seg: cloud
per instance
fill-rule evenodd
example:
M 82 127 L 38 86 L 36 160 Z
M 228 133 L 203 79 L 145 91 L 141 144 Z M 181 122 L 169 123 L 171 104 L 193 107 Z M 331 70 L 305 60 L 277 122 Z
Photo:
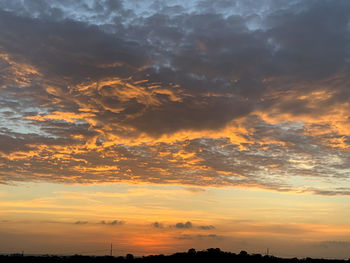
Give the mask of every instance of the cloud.
M 118 225 L 122 225 L 126 223 L 123 221 L 118 220 L 108 221 L 103 220 L 102 222 L 101 220 L 101 224 L 106 225 L 112 225 L 110 226 Z
M 185 189 L 185 190 L 193 194 L 198 194 L 206 192 L 206 190 L 202 188 L 194 187 L 188 187 L 186 188 Z
M 207 239 L 214 239 L 219 240 L 223 239 L 223 236 L 215 235 L 217 234 L 201 235 L 200 234 L 196 235 L 184 234 L 174 238 L 181 240 L 191 240 L 198 239 L 196 240 Z
M 202 238 L 217 239 L 221 239 L 224 237 L 214 234 L 211 234 L 207 235 L 197 235 L 197 238 L 203 239 Z
M 154 222 L 153 224 L 152 222 L 152 226 L 156 228 L 163 228 L 163 224 L 158 222 Z
M 318 195 L 329 196 L 338 196 L 336 195 L 346 196 L 350 195 L 350 188 L 339 187 L 332 190 L 320 189 L 314 189 L 312 188 L 306 189 L 306 192 L 310 192 Z
M 350 248 L 350 242 L 346 241 L 323 241 L 325 242 L 321 242 L 317 244 L 317 245 L 327 249 L 330 248 Z
M 326 1 L 265 1 L 257 3 L 242 1 L 195 1 L 188 10 L 180 2 L 176 5 L 148 3 L 158 8 L 148 8 L 124 1 L 74 2 L 41 1 L 33 3 L 17 1 L 0 2 L 0 29 L 6 37 L 0 39 L 0 119 L 0 183 L 43 180 L 50 182 L 80 183 L 103 182 L 138 182 L 187 185 L 192 192 L 199 191 L 190 186 L 234 186 L 257 187 L 270 190 L 327 195 L 347 195 L 350 188 L 346 184 L 342 190 L 337 185 L 348 179 L 350 137 L 349 102 L 349 50 L 348 27 L 350 4 L 344 0 L 333 3 Z
M 204 230 L 210 230 L 215 229 L 215 226 L 211 225 L 201 225 L 203 226 L 198 226 L 199 229 Z
M 88 221 L 77 221 L 73 224 L 82 225 L 88 224 Z
M 67 85 L 76 84 L 83 82 L 87 79 L 97 79 L 110 76 L 114 72 L 118 72 L 118 65 L 124 65 L 124 70 L 120 71 L 121 75 L 126 73 L 130 68 L 129 74 L 147 63 L 147 55 L 139 49 L 137 43 L 132 44 L 114 36 L 106 33 L 96 27 L 70 20 L 66 20 L 59 22 L 52 21 L 44 19 L 42 20 L 16 16 L 8 12 L 0 11 L 2 30 L 9 36 L 5 39 L 1 39 L 0 44 L 1 48 L 10 58 L 17 57 L 19 62 L 26 63 L 32 67 L 42 75 L 42 78 L 55 84 Z M 23 34 L 27 41 L 15 46 L 11 45 L 19 40 L 17 33 Z M 63 78 L 70 79 L 70 82 L 54 83 L 57 78 Z M 55 32 L 49 36 L 45 33 L 46 31 Z M 27 52 L 28 48 L 31 48 L 33 52 Z M 11 23 L 11 27 L 3 26 Z
M 193 238 L 193 236 L 188 234 L 183 234 L 183 235 L 176 237 L 175 238 L 179 240 L 192 240 Z
M 180 222 L 175 224 L 175 228 L 182 229 L 187 229 L 192 228 L 192 223 L 189 221 L 188 221 L 185 223 Z

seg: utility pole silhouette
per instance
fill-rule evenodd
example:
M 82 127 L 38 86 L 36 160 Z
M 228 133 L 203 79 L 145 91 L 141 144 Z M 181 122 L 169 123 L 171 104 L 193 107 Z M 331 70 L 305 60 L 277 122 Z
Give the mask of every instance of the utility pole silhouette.
M 113 247 L 111 242 L 110 251 L 110 256 L 113 256 Z
M 266 253 L 267 256 L 269 256 L 269 248 L 267 248 Z

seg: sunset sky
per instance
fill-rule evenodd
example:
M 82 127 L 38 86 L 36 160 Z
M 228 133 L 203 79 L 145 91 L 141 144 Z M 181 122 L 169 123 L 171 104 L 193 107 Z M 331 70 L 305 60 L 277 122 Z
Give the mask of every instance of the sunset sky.
M 112 242 L 115 255 L 146 255 L 218 247 L 226 251 L 265 254 L 267 248 L 274 256 L 344 258 L 350 258 L 350 0 L 310 0 L 143 0 L 0 0 L 0 253 L 57 254 L 108 254 Z

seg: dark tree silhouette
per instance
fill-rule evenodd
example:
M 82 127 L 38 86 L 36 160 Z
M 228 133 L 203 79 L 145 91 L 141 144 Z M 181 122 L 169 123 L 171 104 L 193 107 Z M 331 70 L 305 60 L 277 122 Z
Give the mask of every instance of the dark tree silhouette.
M 188 263 L 233 263 L 350 263 L 350 260 L 332 260 L 307 258 L 301 259 L 295 258 L 280 258 L 267 255 L 263 256 L 260 254 L 254 254 L 250 255 L 246 251 L 242 251 L 238 254 L 222 251 L 218 248 L 211 248 L 201 251 L 196 251 L 193 247 L 187 251 L 189 252 L 176 253 L 172 255 L 164 256 L 166 255 L 155 255 L 139 257 L 135 257 L 131 254 L 127 254 L 125 257 L 101 256 L 84 256 L 80 255 L 68 256 L 56 256 L 52 255 L 36 256 L 23 256 L 22 254 L 4 255 L 0 255 L 0 262 L 3 263 Z

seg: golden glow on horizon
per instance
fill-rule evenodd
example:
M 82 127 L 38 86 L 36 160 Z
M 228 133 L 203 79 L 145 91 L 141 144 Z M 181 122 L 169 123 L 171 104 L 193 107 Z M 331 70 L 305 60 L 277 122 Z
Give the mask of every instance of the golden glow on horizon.
M 25 251 L 36 250 L 44 239 L 54 240 L 63 234 L 68 239 L 73 235 L 73 247 L 79 247 L 80 237 L 87 244 L 98 247 L 111 241 L 126 252 L 128 246 L 137 255 L 156 253 L 170 253 L 181 250 L 187 250 L 189 245 L 198 249 L 218 246 L 235 251 L 239 249 L 239 240 L 245 240 L 248 251 L 257 252 L 249 239 L 254 238 L 261 248 L 278 240 L 283 243 L 288 242 L 294 243 L 301 242 L 313 247 L 322 241 L 342 240 L 349 243 L 350 228 L 349 224 L 329 217 L 329 213 L 343 212 L 345 219 L 349 206 L 345 198 L 339 198 L 345 202 L 340 206 L 338 200 L 331 204 L 324 203 L 325 198 L 310 196 L 308 204 L 300 201 L 304 198 L 298 195 L 240 190 L 236 192 L 229 189 L 206 188 L 202 191 L 192 192 L 180 187 L 167 186 L 156 186 L 143 187 L 125 184 L 93 186 L 22 184 L 16 190 L 19 194 L 9 191 L 10 187 L 0 185 L 0 209 L 8 220 L 0 222 L 0 230 L 2 234 L 22 235 L 25 239 L 35 232 L 37 236 L 43 236 L 32 243 L 25 244 Z M 283 256 L 284 248 L 274 244 L 274 252 Z M 272 212 L 268 219 L 264 211 L 260 211 L 262 203 L 266 203 L 264 208 Z M 175 227 L 180 222 L 184 224 L 188 221 L 192 222 L 191 227 Z M 52 244 L 53 249 L 59 249 L 59 245 Z M 115 220 L 123 223 L 114 224 Z M 158 222 L 156 228 L 153 222 Z M 212 225 L 210 228 L 201 227 Z M 285 204 L 294 204 L 289 207 Z M 280 201 L 275 197 L 280 197 Z

